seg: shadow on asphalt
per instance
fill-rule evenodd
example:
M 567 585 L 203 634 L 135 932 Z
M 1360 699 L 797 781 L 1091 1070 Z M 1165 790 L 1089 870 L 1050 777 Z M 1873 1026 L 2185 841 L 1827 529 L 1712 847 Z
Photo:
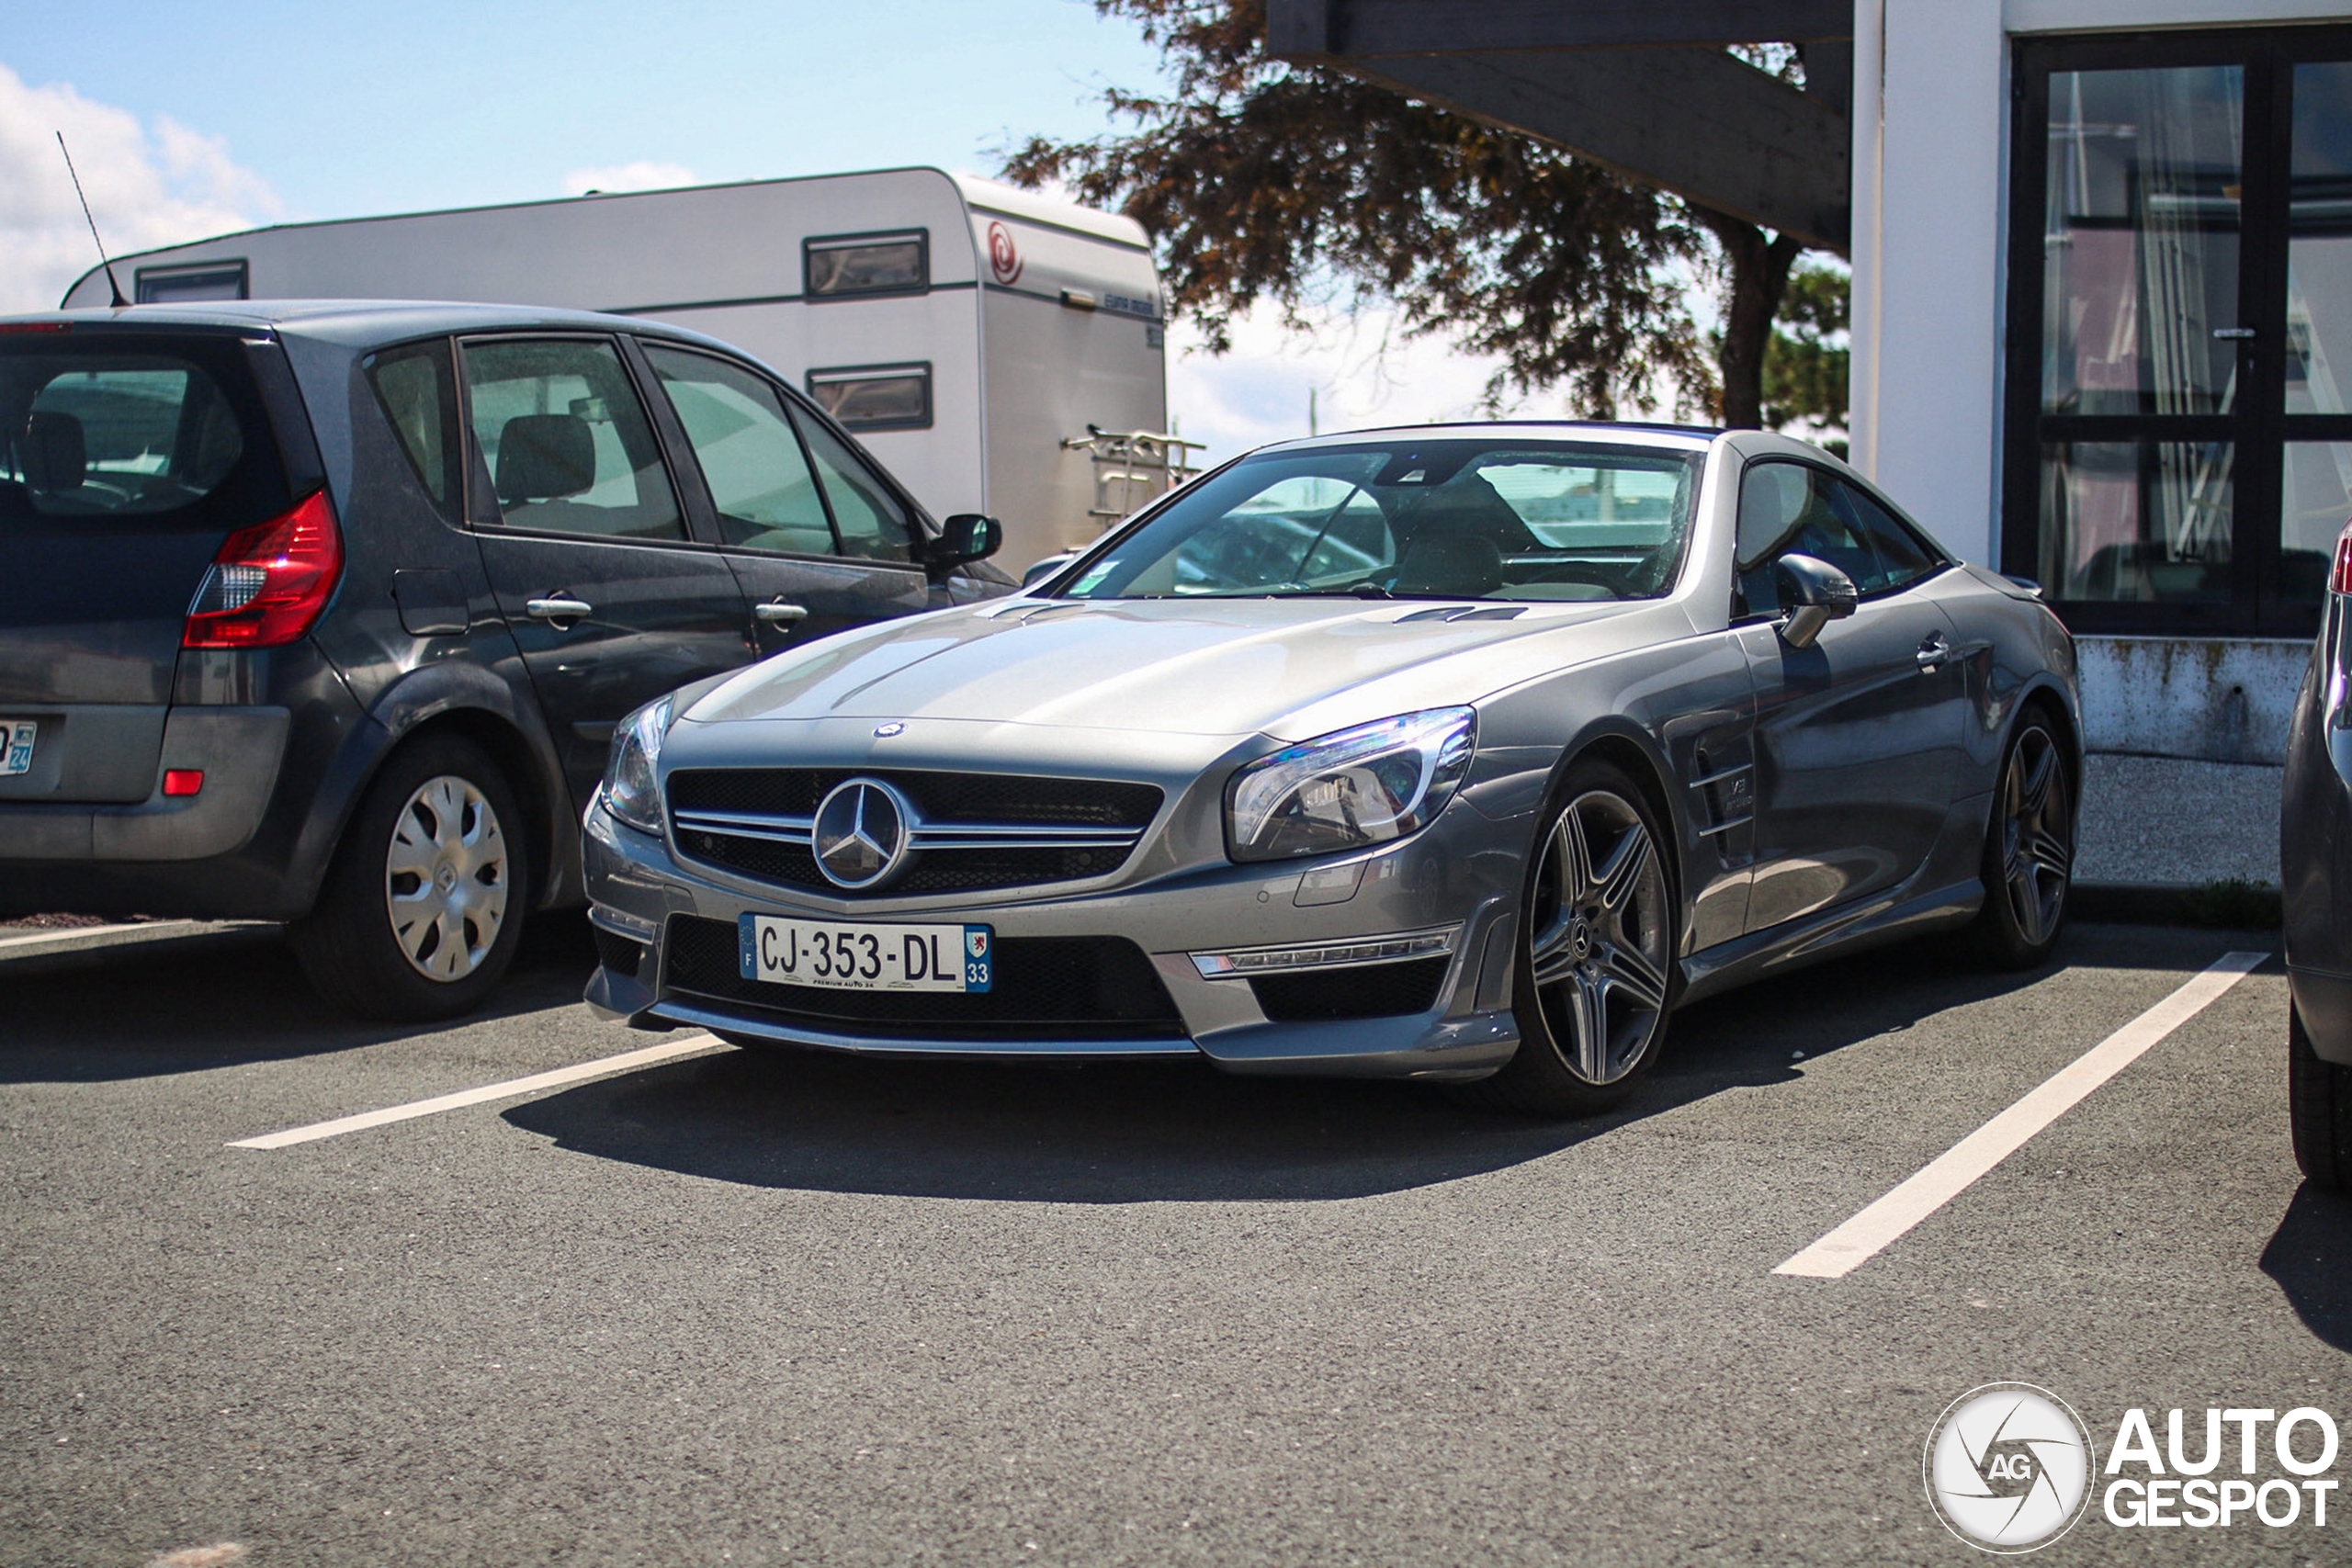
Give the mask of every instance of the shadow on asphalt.
M 572 1089 L 508 1110 L 509 1122 L 587 1155 L 746 1185 L 871 1194 L 1061 1202 L 1343 1200 L 1433 1184 L 1534 1159 L 1719 1092 L 1795 1081 L 1795 1051 L 1812 1058 L 1907 1025 L 1923 1016 L 2031 985 L 2040 976 L 1988 974 L 1935 943 L 1908 943 L 1758 985 L 1678 1013 L 1666 1059 L 1621 1111 L 1582 1122 L 1544 1122 L 1467 1110 L 1430 1085 L 1228 1077 L 1195 1063 L 1107 1064 L 1059 1070 L 979 1063 L 898 1061 L 779 1049 L 734 1051 Z
M 311 991 L 288 946 L 274 933 L 144 956 L 133 949 L 111 949 L 84 965 L 11 976 L 0 964 L 0 1083 L 105 1081 L 205 1070 L 255 1062 L 288 1059 L 409 1038 L 577 1002 L 596 958 L 584 916 L 570 911 L 532 916 L 511 973 L 484 1010 L 462 1020 L 417 1024 L 385 1024 L 356 1021 L 324 1004 Z
M 2277 1282 L 2293 1308 L 2315 1335 L 2339 1349 L 2352 1351 L 2352 1196 L 2322 1192 L 2306 1182 L 2300 1188 L 2262 1255 L 2259 1267 Z

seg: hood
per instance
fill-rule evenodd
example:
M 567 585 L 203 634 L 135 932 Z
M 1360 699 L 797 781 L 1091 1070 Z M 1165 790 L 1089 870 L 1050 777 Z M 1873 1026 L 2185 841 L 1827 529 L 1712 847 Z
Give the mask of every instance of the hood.
M 1554 669 L 1621 645 L 1619 623 L 1668 610 L 1663 603 L 1508 605 L 1315 599 L 1045 601 L 1012 599 L 866 627 L 785 653 L 742 672 L 695 703 L 684 717 L 699 724 L 777 720 L 964 721 L 1090 730 L 1230 737 L 1261 732 L 1292 740 L 1392 713 L 1474 701 L 1542 669 Z

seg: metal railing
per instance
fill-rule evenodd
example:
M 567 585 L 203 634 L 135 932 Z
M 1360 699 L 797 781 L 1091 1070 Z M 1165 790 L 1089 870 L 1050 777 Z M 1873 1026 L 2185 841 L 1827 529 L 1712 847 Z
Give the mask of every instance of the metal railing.
M 1172 434 L 1143 431 L 1109 432 L 1089 423 L 1085 436 L 1063 439 L 1063 450 L 1090 452 L 1093 462 L 1096 502 L 1088 514 L 1108 525 L 1125 518 L 1148 502 L 1178 487 L 1202 471 L 1190 462 L 1190 453 L 1204 449 L 1206 443 L 1187 441 Z

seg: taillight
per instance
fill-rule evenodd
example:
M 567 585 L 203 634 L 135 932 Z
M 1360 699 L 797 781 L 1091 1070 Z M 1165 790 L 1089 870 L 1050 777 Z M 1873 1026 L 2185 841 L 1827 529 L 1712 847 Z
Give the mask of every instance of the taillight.
M 300 639 L 311 628 L 337 585 L 344 562 L 342 539 L 332 508 L 322 490 L 279 517 L 236 531 L 224 541 L 191 604 L 183 635 L 184 649 L 246 649 L 281 646 Z
M 2340 536 L 2335 549 L 2331 583 L 2332 591 L 2338 594 L 2352 595 L 2352 527 L 2347 527 L 2346 533 Z

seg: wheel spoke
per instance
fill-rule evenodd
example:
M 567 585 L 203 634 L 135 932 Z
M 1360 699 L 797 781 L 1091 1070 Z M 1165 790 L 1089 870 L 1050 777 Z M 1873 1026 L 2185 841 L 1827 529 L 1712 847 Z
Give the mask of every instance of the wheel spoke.
M 2068 875 L 2071 864 L 2071 849 L 2060 837 L 2045 829 L 2041 829 L 2026 835 L 2027 854 L 2035 864 L 2051 874 L 2063 880 Z
M 1609 1081 L 1607 1009 L 1605 988 L 1596 979 L 1578 974 L 1569 988 L 1577 1037 L 1575 1054 L 1579 1073 L 1592 1083 Z
M 1555 833 L 1554 851 L 1559 873 L 1560 897 L 1564 905 L 1581 902 L 1595 884 L 1588 842 L 1582 823 L 1577 811 L 1572 807 L 1562 816 Z
M 1549 988 L 1572 976 L 1576 967 L 1576 960 L 1569 945 L 1564 938 L 1555 942 L 1548 951 L 1534 953 L 1532 957 L 1532 980 L 1538 988 Z
M 1665 1004 L 1666 978 L 1648 958 L 1629 945 L 1611 942 L 1601 945 L 1596 957 L 1606 987 L 1617 991 L 1634 1007 L 1646 1010 L 1657 1010 Z
M 2038 818 L 2048 809 L 2057 769 L 2057 759 L 2054 748 L 2044 746 L 2039 750 L 2031 765 L 2023 774 L 2020 788 L 2022 811 Z M 2021 749 L 2019 761 L 2025 761 Z
M 1650 864 L 1652 849 L 1648 833 L 1637 823 L 1625 831 L 1598 875 L 1600 904 L 1611 914 L 1621 914 Z

